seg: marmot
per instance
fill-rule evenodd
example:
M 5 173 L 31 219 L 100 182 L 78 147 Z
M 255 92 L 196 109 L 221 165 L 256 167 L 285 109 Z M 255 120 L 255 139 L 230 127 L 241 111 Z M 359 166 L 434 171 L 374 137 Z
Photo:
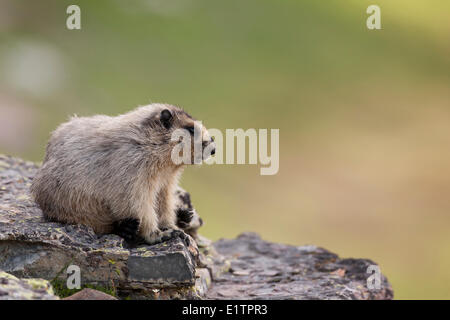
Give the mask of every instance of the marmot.
M 193 137 L 195 132 L 200 132 L 202 151 L 207 147 L 211 155 L 215 153 L 215 144 L 205 127 L 180 108 L 165 104 L 151 104 L 115 117 L 100 115 L 89 117 L 74 117 L 59 126 L 52 134 L 47 146 L 45 158 L 32 183 L 31 192 L 47 219 L 64 223 L 89 225 L 98 233 L 111 233 L 117 228 L 133 234 L 133 230 L 138 230 L 138 235 L 150 244 L 158 243 L 181 233 L 177 223 L 177 215 L 176 211 L 178 181 L 183 169 L 183 163 L 177 164 L 171 159 L 172 149 L 181 141 L 172 139 L 172 133 L 177 129 L 186 129 Z M 193 138 L 189 147 L 191 160 L 195 159 Z M 190 219 L 189 214 L 183 218 L 189 223 Z

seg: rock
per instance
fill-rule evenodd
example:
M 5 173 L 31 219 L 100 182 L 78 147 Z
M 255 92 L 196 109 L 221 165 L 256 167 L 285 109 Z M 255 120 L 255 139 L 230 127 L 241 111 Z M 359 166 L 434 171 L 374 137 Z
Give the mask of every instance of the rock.
M 204 297 L 209 288 L 211 284 L 211 276 L 210 271 L 206 268 L 197 268 L 196 271 L 196 283 L 195 287 L 197 291 L 197 293 L 200 297 Z
M 208 270 L 212 279 L 218 278 L 221 274 L 228 271 L 230 267 L 230 261 L 216 251 L 213 245 L 212 241 L 200 235 L 197 235 L 196 241 L 200 252 L 199 257 L 199 267 L 206 267 Z
M 3 271 L 0 271 L 0 300 L 55 300 L 60 299 L 54 295 L 52 287 L 48 281 L 41 279 L 19 279 L 16 277 Z
M 174 239 L 154 246 L 142 245 L 130 249 L 121 237 L 114 235 L 96 235 L 91 228 L 79 225 L 67 225 L 45 221 L 40 210 L 30 197 L 29 188 L 38 165 L 18 159 L 0 155 L 0 269 L 22 278 L 41 278 L 58 282 L 65 288 L 67 277 L 66 270 L 69 265 L 79 266 L 81 273 L 81 284 L 96 287 L 113 288 L 119 297 L 134 299 L 270 299 L 392 299 L 393 292 L 386 278 L 380 274 L 381 285 L 379 289 L 367 289 L 368 266 L 377 266 L 373 261 L 362 259 L 342 259 L 327 250 L 313 246 L 298 247 L 267 242 L 255 234 L 247 233 L 231 240 L 221 240 L 214 243 L 203 237 L 190 238 L 189 245 L 180 239 Z M 50 294 L 38 295 L 35 291 L 27 292 L 22 295 L 7 293 L 7 297 L 27 297 L 47 299 L 56 298 Z M 94 294 L 89 289 L 71 297 L 79 299 Z M 28 280 L 14 278 L 14 282 L 26 285 Z
M 196 298 L 195 281 L 195 269 L 198 251 L 195 241 L 191 239 L 189 247 L 179 238 L 152 246 L 142 245 L 131 249 L 126 247 L 123 239 L 115 235 L 96 235 L 91 228 L 79 225 L 67 225 L 45 221 L 41 211 L 30 197 L 29 189 L 32 178 L 37 168 L 35 164 L 17 159 L 0 155 L 0 268 L 19 277 L 27 278 L 36 277 L 52 280 L 57 278 L 65 282 L 67 278 L 66 269 L 70 264 L 80 267 L 82 285 L 88 284 L 116 288 L 119 295 L 128 296 L 137 294 L 148 298 L 175 297 Z
M 230 271 L 217 276 L 206 296 L 207 299 L 360 299 L 393 299 L 393 291 L 386 278 L 380 274 L 381 285 L 379 289 L 368 289 L 367 280 L 371 273 L 367 273 L 368 267 L 376 264 L 370 260 L 362 259 L 341 259 L 336 255 L 324 249 L 313 246 L 295 246 L 272 243 L 263 240 L 255 233 L 244 233 L 235 239 L 218 241 L 213 245 L 217 251 L 231 261 Z
M 110 295 L 100 291 L 89 288 L 86 288 L 70 296 L 63 299 L 64 300 L 118 300 L 118 299 Z

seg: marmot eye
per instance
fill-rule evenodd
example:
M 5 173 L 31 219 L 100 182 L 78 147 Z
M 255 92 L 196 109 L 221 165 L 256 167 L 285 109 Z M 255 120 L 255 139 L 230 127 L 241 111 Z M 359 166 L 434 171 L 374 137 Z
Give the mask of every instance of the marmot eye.
M 168 109 L 164 109 L 161 113 L 160 116 L 160 120 L 163 125 L 166 129 L 169 129 L 171 127 L 173 118 L 172 114 Z
M 187 129 L 191 135 L 194 135 L 195 129 L 193 126 L 191 127 L 185 127 L 186 131 Z

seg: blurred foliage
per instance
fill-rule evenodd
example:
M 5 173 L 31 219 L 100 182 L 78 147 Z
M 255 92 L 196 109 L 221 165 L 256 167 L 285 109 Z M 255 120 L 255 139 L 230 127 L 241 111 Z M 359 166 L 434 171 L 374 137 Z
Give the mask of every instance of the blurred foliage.
M 206 222 L 202 233 L 210 238 L 231 237 L 248 230 L 259 232 L 266 239 L 300 245 L 310 243 L 325 247 L 343 256 L 366 257 L 378 262 L 393 285 L 396 298 L 450 298 L 450 149 L 450 41 L 450 1 L 376 1 L 381 8 L 382 30 L 372 31 L 366 29 L 366 8 L 374 1 L 218 0 L 77 1 L 47 0 L 36 1 L 0 0 L 0 152 L 10 153 L 37 161 L 42 159 L 49 132 L 70 115 L 117 114 L 150 102 L 165 102 L 182 106 L 211 128 L 280 128 L 280 172 L 274 176 L 260 176 L 258 166 L 242 165 L 203 166 L 186 169 L 182 183 L 191 193 L 195 205 Z M 76 3 L 82 9 L 82 30 L 68 31 L 65 26 L 67 5 Z

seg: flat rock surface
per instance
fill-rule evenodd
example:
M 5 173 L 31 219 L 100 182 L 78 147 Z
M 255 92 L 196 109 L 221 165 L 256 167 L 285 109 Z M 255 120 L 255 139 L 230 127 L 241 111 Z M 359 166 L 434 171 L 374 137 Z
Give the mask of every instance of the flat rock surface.
M 230 271 L 222 274 L 214 279 L 213 283 L 207 294 L 207 299 L 364 299 L 393 299 L 393 291 L 386 278 L 380 274 L 379 289 L 369 289 L 367 285 L 367 279 L 373 274 L 368 272 L 368 266 L 377 266 L 374 262 L 364 259 L 340 259 L 337 255 L 316 246 L 295 246 L 266 242 L 254 233 L 244 233 L 235 239 L 218 241 L 213 245 L 217 251 L 231 261 Z

